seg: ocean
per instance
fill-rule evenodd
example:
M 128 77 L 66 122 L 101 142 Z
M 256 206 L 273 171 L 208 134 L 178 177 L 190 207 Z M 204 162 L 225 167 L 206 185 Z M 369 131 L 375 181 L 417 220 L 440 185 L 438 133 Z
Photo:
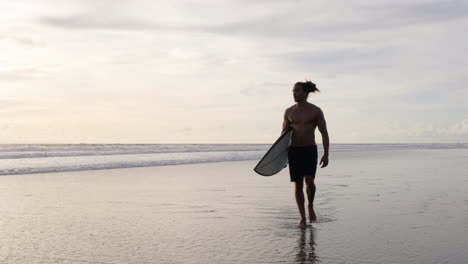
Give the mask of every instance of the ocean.
M 271 144 L 5 144 L 0 146 L 0 175 L 10 175 L 40 173 L 74 171 L 157 166 L 233 161 L 252 160 L 260 159 Z M 422 149 L 468 149 L 468 143 L 438 144 L 331 144 L 329 153 L 344 152 L 399 150 Z M 319 151 L 323 150 L 323 146 L 319 146 Z
M 0 171 L 4 176 L 0 177 L 0 264 L 26 263 L 31 264 L 56 263 L 77 264 L 100 263 L 179 264 L 230 263 L 351 263 L 466 263 L 468 239 L 467 231 L 468 221 L 468 144 L 332 144 L 329 166 L 317 169 L 314 205 L 317 221 L 298 229 L 299 215 L 295 199 L 295 188 L 286 169 L 271 177 L 261 177 L 252 170 L 269 145 L 238 145 L 5 145 L 1 146 Z

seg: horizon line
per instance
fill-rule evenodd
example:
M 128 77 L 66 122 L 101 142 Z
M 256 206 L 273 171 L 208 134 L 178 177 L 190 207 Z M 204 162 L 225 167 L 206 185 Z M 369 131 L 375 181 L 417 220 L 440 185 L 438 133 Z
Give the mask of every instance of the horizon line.
M 271 145 L 274 143 L 270 142 L 271 143 L 0 143 L 0 145 Z M 347 142 L 343 143 L 337 142 L 339 143 L 330 143 L 330 145 L 343 144 L 468 144 L 468 142 L 379 142 L 353 143 Z M 317 143 L 317 145 L 323 145 L 323 143 Z

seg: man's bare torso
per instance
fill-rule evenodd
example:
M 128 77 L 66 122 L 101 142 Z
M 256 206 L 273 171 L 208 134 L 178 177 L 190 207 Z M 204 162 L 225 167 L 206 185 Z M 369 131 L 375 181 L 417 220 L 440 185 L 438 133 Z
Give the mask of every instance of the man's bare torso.
M 315 136 L 315 129 L 323 119 L 323 114 L 320 108 L 310 103 L 305 103 L 307 104 L 300 106 L 296 105 L 290 106 L 286 111 L 286 117 L 293 129 L 291 146 L 305 146 L 316 145 Z

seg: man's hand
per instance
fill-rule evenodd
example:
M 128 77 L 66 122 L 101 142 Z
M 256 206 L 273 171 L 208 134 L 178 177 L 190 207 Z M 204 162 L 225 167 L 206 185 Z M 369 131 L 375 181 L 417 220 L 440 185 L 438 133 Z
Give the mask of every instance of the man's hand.
M 324 155 L 321 159 L 320 163 L 318 164 L 323 166 L 320 167 L 323 168 L 327 166 L 329 161 L 328 156 L 329 155 Z

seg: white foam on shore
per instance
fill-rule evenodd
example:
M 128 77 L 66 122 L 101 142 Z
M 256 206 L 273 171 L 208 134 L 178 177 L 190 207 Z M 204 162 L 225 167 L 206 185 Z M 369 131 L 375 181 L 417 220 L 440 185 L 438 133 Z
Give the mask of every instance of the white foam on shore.
M 107 169 L 175 165 L 215 162 L 250 160 L 260 159 L 270 145 L 264 144 L 127 144 L 64 144 L 62 145 L 0 145 L 0 175 L 12 175 L 38 173 Z M 332 144 L 330 152 L 336 153 L 399 150 L 430 149 L 468 149 L 468 144 Z M 323 146 L 318 146 L 320 152 Z
M 140 167 L 163 166 L 171 165 L 190 164 L 214 162 L 235 161 L 250 160 L 259 158 L 263 153 L 263 151 L 237 151 L 232 153 L 220 152 L 196 152 L 174 153 L 139 154 L 125 155 L 80 156 L 39 158 L 19 159 L 0 159 L 0 175 L 12 175 L 38 173 L 73 171 L 109 169 Z

